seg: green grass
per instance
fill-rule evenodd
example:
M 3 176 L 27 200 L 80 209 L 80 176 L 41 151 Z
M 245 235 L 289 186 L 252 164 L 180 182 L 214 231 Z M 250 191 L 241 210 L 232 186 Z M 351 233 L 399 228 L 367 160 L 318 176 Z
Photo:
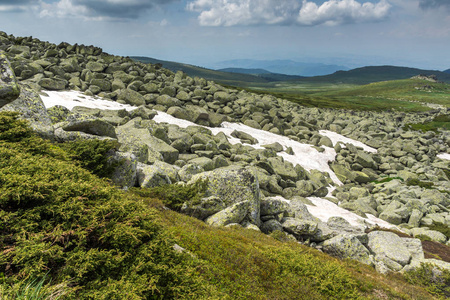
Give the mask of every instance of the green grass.
M 441 115 L 436 117 L 430 122 L 425 123 L 409 124 L 405 125 L 403 129 L 406 130 L 412 130 L 425 132 L 430 131 L 438 132 L 439 129 L 450 130 L 450 115 Z
M 422 80 L 414 79 L 405 79 L 403 80 L 398 80 L 378 82 L 365 85 L 359 85 L 331 83 L 297 82 L 285 82 L 266 84 L 254 84 L 248 87 L 251 91 L 262 94 L 270 94 L 277 97 L 286 99 L 302 105 L 327 108 L 376 111 L 393 110 L 413 112 L 427 111 L 431 109 L 428 105 L 438 105 L 450 107 L 450 84 L 442 83 L 434 83 Z M 428 88 L 423 90 L 424 85 Z

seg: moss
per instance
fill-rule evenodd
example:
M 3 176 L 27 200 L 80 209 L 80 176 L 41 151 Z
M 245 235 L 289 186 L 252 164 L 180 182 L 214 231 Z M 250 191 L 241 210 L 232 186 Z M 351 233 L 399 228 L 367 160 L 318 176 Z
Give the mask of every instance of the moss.
M 406 182 L 407 186 L 418 186 L 427 189 L 433 189 L 431 188 L 435 185 L 434 184 L 433 182 L 428 182 L 420 181 L 419 179 L 411 178 Z

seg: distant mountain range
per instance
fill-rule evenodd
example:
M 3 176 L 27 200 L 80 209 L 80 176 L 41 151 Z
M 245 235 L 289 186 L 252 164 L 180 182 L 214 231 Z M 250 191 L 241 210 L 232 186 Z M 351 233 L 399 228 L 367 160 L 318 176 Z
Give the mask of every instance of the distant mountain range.
M 450 73 L 446 73 L 434 70 L 426 70 L 414 68 L 391 66 L 368 66 L 366 67 L 358 68 L 346 71 L 338 71 L 332 74 L 323 76 L 319 76 L 308 78 L 304 78 L 303 81 L 318 82 L 346 83 L 355 84 L 366 84 L 374 82 L 403 79 L 407 79 L 420 74 L 427 75 L 436 75 L 439 81 L 450 82 Z
M 261 84 L 280 81 L 289 81 L 327 83 L 367 84 L 374 82 L 403 79 L 407 79 L 420 74 L 429 75 L 436 75 L 438 80 L 450 83 L 450 69 L 444 72 L 432 70 L 425 70 L 414 68 L 391 66 L 370 66 L 344 71 L 340 70 L 328 75 L 309 77 L 296 76 L 290 75 L 273 73 L 264 68 L 229 68 L 218 70 L 213 70 L 201 67 L 181 63 L 166 61 L 145 57 L 131 57 L 132 59 L 146 63 L 159 64 L 168 69 L 174 72 L 180 70 L 192 77 L 196 76 L 228 85 L 244 87 Z
M 344 66 L 318 63 L 312 63 L 298 62 L 291 60 L 261 60 L 241 59 L 233 60 L 224 61 L 211 65 L 215 69 L 235 68 L 250 69 L 261 69 L 266 70 L 272 73 L 301 76 L 317 76 L 331 74 L 340 70 L 349 70 L 349 68 Z
M 450 69 L 446 70 L 442 72 L 449 73 L 450 75 Z

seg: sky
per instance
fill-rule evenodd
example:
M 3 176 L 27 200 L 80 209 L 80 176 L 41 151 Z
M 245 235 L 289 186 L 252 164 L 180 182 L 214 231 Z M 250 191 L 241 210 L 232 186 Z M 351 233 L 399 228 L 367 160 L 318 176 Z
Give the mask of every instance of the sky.
M 31 36 L 54 43 L 66 42 L 97 46 L 111 54 L 127 56 L 144 56 L 210 67 L 221 61 L 239 59 L 273 60 L 288 59 L 295 61 L 343 65 L 350 68 L 372 65 L 394 65 L 439 70 L 450 69 L 450 0 L 0 0 L 0 31 L 17 36 Z

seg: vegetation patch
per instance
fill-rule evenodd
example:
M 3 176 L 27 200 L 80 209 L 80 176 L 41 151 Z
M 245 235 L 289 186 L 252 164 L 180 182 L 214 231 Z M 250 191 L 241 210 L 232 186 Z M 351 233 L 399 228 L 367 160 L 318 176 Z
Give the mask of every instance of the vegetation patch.
M 412 130 L 425 132 L 430 131 L 438 132 L 438 130 L 450 130 L 450 115 L 440 115 L 436 117 L 431 121 L 426 123 L 410 124 L 405 125 L 403 129 L 406 130 Z
M 405 273 L 405 276 L 408 282 L 414 285 L 420 286 L 424 288 L 432 294 L 437 296 L 438 299 L 448 299 L 450 296 L 450 271 L 446 270 L 436 271 L 436 267 L 430 264 L 422 264 L 421 267 L 413 271 Z M 440 273 L 440 276 L 437 274 Z

